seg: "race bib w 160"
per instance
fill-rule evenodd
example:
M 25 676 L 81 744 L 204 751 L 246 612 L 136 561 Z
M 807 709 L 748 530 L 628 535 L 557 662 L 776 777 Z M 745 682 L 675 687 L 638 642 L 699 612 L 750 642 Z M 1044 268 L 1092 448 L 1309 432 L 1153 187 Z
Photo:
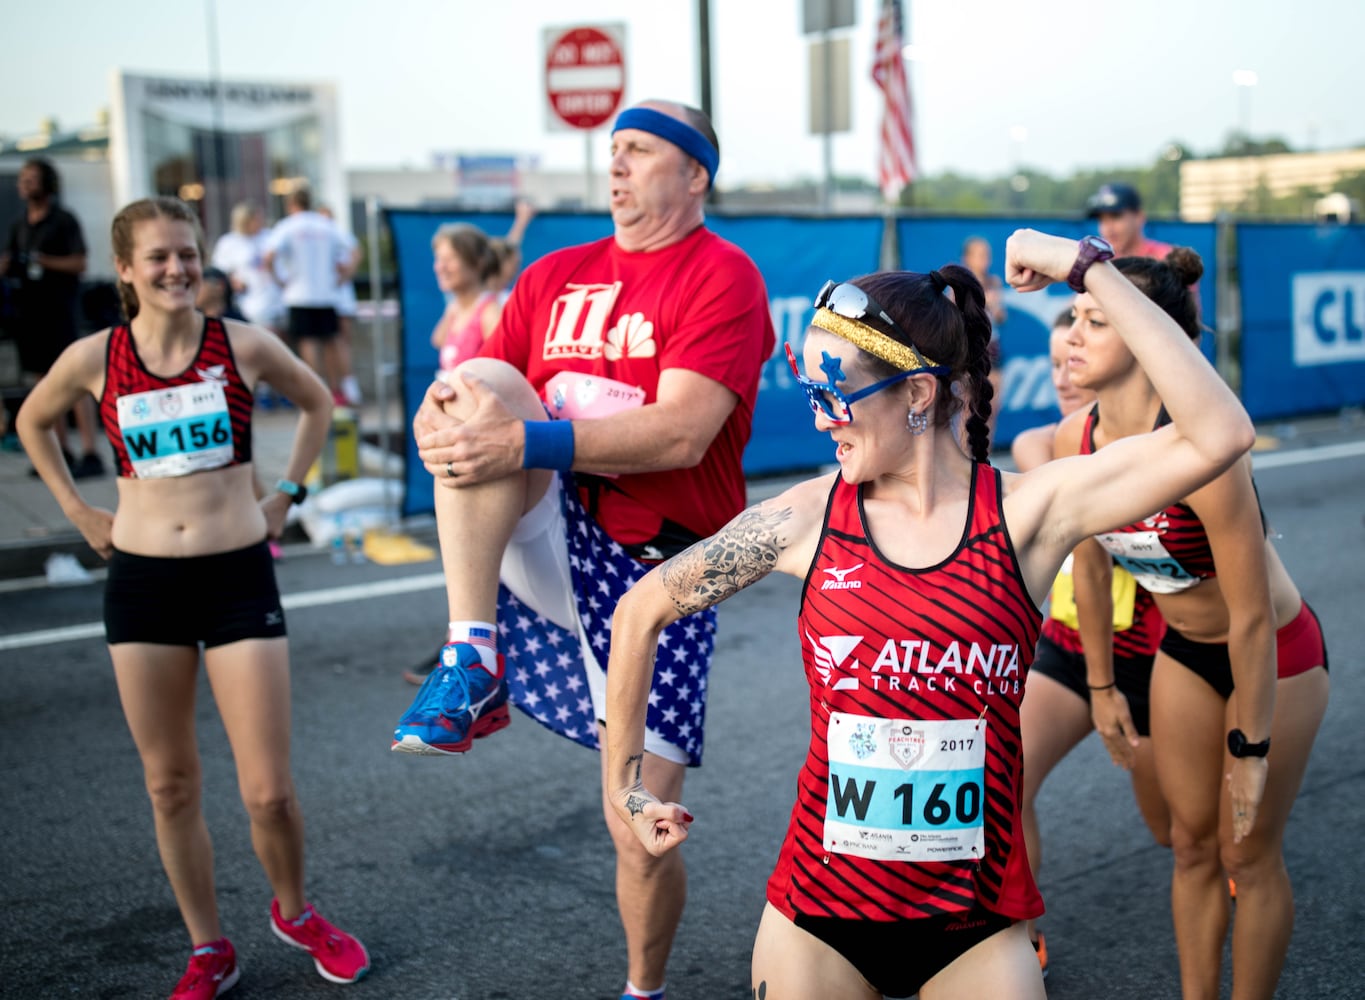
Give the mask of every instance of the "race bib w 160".
M 234 457 L 231 421 L 223 385 L 216 382 L 207 381 L 122 396 L 117 401 L 118 422 L 135 478 L 143 479 L 176 477 L 230 465 Z
M 983 720 L 892 720 L 835 712 L 830 715 L 828 730 L 829 778 L 823 841 L 826 851 L 885 861 L 929 862 L 979 859 L 984 851 L 985 743 L 988 724 Z

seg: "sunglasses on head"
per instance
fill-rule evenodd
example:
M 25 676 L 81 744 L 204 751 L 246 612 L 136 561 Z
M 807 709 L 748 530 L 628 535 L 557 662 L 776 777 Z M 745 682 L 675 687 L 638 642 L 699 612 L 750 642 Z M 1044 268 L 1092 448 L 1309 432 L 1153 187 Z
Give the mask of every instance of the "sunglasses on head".
M 862 289 L 852 283 L 838 283 L 828 280 L 817 295 L 814 305 L 817 310 L 823 308 L 849 319 L 866 323 L 870 318 L 890 329 L 911 353 L 922 368 L 932 367 L 913 344 L 910 337 L 886 311 L 882 306 Z
M 853 423 L 852 405 L 856 400 L 862 399 L 922 372 L 915 370 L 901 372 L 852 393 L 845 393 L 837 387 L 836 383 L 844 378 L 841 366 L 841 359 L 824 352 L 821 366 L 827 377 L 827 382 L 819 382 L 808 378 L 801 374 L 794 352 L 789 341 L 785 346 L 786 354 L 794 377 L 804 393 L 813 413 L 824 416 L 835 423 L 848 424 Z

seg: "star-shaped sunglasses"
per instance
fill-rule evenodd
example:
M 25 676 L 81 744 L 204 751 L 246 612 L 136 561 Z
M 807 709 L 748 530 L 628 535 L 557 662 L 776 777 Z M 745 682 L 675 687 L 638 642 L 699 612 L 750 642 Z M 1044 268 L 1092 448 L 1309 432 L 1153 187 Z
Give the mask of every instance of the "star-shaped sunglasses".
M 839 389 L 836 383 L 845 379 L 842 369 L 842 359 L 823 351 L 821 368 L 827 377 L 827 382 L 819 382 L 801 375 L 794 352 L 789 341 L 785 346 L 786 354 L 794 377 L 804 392 L 813 414 L 824 416 L 835 423 L 848 424 L 853 423 L 852 404 L 856 401 L 867 397 L 917 374 L 924 374 L 924 370 L 913 370 L 901 372 L 852 393 L 846 393 Z

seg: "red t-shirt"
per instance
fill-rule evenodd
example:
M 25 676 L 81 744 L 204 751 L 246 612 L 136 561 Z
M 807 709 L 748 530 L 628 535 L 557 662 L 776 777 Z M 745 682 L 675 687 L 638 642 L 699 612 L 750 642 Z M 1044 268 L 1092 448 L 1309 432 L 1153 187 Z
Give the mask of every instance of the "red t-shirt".
M 547 382 L 561 370 L 592 374 L 640 387 L 645 393 L 644 406 L 656 402 L 660 374 L 667 369 L 688 369 L 721 383 L 740 399 L 696 468 L 618 475 L 596 497 L 596 519 L 615 540 L 629 545 L 654 538 L 664 517 L 702 536 L 714 533 L 746 505 L 742 455 L 750 434 L 761 366 L 773 352 L 775 339 L 766 288 L 757 267 L 743 251 L 701 226 L 678 242 L 658 251 L 635 253 L 622 250 L 612 237 L 560 250 L 534 262 L 518 279 L 495 330 L 480 352 L 518 367 L 542 396 Z
M 1133 256 L 1145 257 L 1163 261 L 1173 248 L 1171 245 L 1144 237 Z

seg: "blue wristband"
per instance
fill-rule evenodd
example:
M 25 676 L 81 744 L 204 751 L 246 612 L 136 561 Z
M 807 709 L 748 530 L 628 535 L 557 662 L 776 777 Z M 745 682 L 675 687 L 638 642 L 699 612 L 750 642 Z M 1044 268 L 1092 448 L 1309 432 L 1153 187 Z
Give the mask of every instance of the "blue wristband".
M 525 440 L 523 454 L 523 469 L 541 468 L 568 471 L 572 467 L 575 449 L 573 428 L 570 420 L 524 421 Z

